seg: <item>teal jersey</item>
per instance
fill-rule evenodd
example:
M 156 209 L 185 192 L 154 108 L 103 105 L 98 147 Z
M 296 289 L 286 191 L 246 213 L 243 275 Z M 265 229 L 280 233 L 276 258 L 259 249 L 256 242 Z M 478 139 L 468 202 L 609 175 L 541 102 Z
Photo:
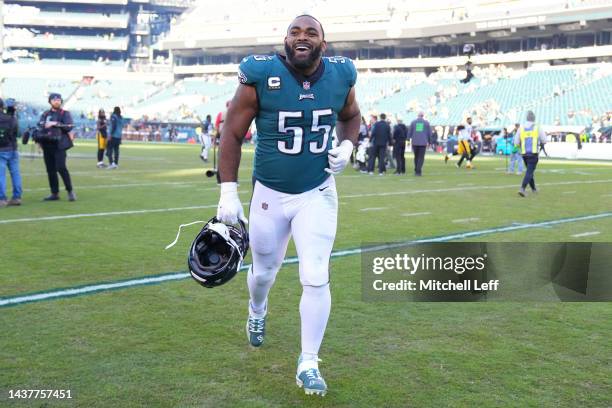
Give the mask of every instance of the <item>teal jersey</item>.
M 254 86 L 257 92 L 259 109 L 255 119 L 257 129 L 258 141 L 255 153 L 254 178 L 267 187 L 285 193 L 296 194 L 311 190 L 325 181 L 330 175 L 323 170 L 328 166 L 327 153 L 332 143 L 332 133 L 335 126 L 338 112 L 344 107 L 349 92 L 356 82 L 357 73 L 352 61 L 343 57 L 323 57 L 322 62 L 316 72 L 306 78 L 289 66 L 282 56 L 255 56 L 244 57 L 239 68 L 239 79 L 242 84 Z

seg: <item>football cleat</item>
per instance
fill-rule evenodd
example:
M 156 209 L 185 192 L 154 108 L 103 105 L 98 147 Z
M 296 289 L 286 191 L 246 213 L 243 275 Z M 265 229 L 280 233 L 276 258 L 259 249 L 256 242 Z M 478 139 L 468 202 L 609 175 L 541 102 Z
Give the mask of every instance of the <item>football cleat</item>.
M 327 386 L 318 368 L 317 360 L 307 360 L 303 361 L 300 357 L 298 364 L 298 373 L 296 376 L 296 383 L 299 387 L 304 389 L 306 395 L 315 395 L 324 396 L 327 392 Z
M 204 287 L 210 288 L 222 285 L 234 277 L 242 266 L 242 262 L 247 253 L 249 246 L 248 233 L 244 224 L 241 220 L 237 226 L 225 225 L 213 217 L 202 229 L 192 243 L 188 255 L 188 266 L 191 277 Z
M 259 347 L 263 344 L 264 340 L 265 332 L 265 317 L 261 318 L 257 318 L 250 316 L 249 317 L 246 324 L 246 330 L 247 338 L 251 346 L 255 347 Z
M 449 160 L 449 156 L 447 155 L 446 155 L 445 154 L 444 159 L 446 165 Z

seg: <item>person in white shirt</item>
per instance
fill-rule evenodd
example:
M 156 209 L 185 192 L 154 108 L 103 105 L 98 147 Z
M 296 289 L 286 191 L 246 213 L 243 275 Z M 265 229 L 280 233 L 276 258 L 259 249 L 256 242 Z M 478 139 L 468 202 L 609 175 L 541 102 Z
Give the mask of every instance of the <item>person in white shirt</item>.
M 211 135 L 213 131 L 213 126 L 211 118 L 211 115 L 207 115 L 205 120 L 202 124 L 201 128 L 202 130 L 199 136 L 200 141 L 201 145 L 201 152 L 200 157 L 204 162 L 208 162 L 208 156 L 209 150 L 211 146 Z

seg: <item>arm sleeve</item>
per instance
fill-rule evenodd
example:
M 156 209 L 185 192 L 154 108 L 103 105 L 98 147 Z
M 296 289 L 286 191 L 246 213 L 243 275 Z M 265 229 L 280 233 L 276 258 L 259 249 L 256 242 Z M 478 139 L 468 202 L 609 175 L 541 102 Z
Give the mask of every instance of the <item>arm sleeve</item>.
M 66 111 L 65 110 L 62 119 L 62 123 L 66 125 L 73 125 L 73 120 L 71 116 L 70 112 Z
M 519 146 L 520 144 L 520 129 L 515 132 L 513 140 L 513 143 L 515 146 Z
M 376 139 L 377 131 L 377 123 L 375 123 L 372 125 L 370 137 L 370 141 L 373 145 Z
M 397 125 L 396 124 L 393 128 L 392 133 L 393 138 L 397 138 L 399 136 L 400 132 L 399 126 Z
M 538 137 L 539 139 L 539 143 L 544 144 L 548 143 L 547 142 L 547 140 L 546 133 L 540 128 L 538 133 L 539 133 Z
M 12 125 L 11 127 L 13 131 L 13 135 L 16 139 L 18 136 L 18 123 L 17 119 L 13 117 L 12 121 Z
M 349 71 L 349 84 L 348 82 L 349 87 L 353 87 L 356 83 L 357 79 L 357 71 L 355 67 L 354 63 L 350 58 L 346 58 L 347 62 L 347 67 Z
M 40 128 L 44 128 L 45 120 L 46 122 L 47 112 L 43 112 L 43 113 L 40 117 L 39 122 L 38 120 L 38 125 Z
M 406 134 L 407 138 L 408 139 L 412 139 L 413 134 L 414 120 L 407 128 Z
M 117 126 L 117 120 L 116 116 L 112 116 L 111 119 L 111 135 L 114 134 L 115 131 Z

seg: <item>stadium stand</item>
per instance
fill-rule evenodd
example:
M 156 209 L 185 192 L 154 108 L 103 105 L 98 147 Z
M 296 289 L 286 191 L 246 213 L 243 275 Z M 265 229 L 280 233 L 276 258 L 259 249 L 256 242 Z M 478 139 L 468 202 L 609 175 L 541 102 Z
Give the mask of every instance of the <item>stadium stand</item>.
M 163 121 L 194 122 L 223 110 L 236 88 L 235 71 L 242 56 L 255 53 L 270 53 L 281 50 L 288 15 L 312 12 L 323 21 L 330 48 L 328 55 L 339 54 L 353 58 L 360 74 L 356 92 L 364 114 L 383 112 L 408 122 L 422 109 L 434 125 L 455 125 L 471 115 L 480 126 L 504 127 L 515 122 L 528 108 L 537 111 L 540 122 L 550 125 L 588 126 L 594 123 L 607 123 L 610 112 L 612 37 L 608 27 L 612 12 L 609 0 L 564 1 L 482 0 L 463 2 L 440 0 L 416 4 L 405 0 L 381 4 L 363 0 L 355 0 L 350 7 L 328 0 L 311 0 L 301 3 L 281 3 L 272 0 L 226 1 L 221 8 L 185 0 L 161 0 L 135 4 L 126 0 L 63 0 L 59 1 L 7 0 L 3 10 L 5 35 L 0 91 L 3 97 L 17 97 L 27 119 L 45 106 L 48 92 L 61 91 L 68 107 L 82 123 L 90 123 L 98 110 L 120 106 L 129 118 Z M 474 43 L 474 79 L 464 84 L 466 58 L 461 49 L 467 42 Z M 267 10 L 253 17 L 252 10 Z

